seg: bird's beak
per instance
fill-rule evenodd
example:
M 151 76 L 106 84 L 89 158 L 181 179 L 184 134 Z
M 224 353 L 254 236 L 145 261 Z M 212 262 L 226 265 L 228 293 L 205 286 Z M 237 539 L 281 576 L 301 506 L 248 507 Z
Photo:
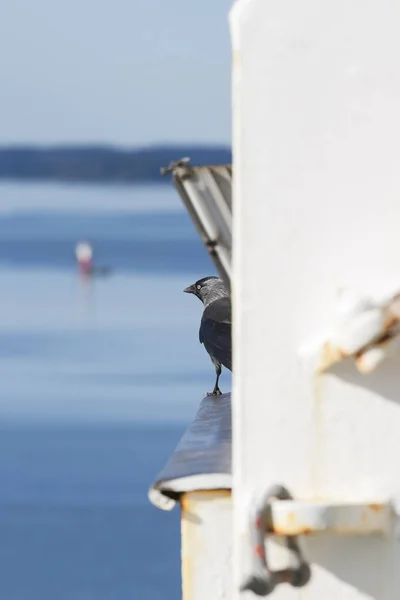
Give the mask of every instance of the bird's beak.
M 194 284 L 188 287 L 183 290 L 184 293 L 189 293 L 194 294 L 196 293 L 195 286 Z

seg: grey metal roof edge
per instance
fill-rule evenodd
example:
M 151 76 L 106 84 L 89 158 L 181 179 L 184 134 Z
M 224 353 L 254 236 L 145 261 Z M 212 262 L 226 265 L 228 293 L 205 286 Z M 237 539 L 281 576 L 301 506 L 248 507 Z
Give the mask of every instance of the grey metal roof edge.
M 231 394 L 227 393 L 217 397 L 209 396 L 204 397 L 198 410 L 196 417 L 184 434 L 175 450 L 149 490 L 148 495 L 149 499 L 154 505 L 163 510 L 172 510 L 182 493 L 193 491 L 216 489 L 231 489 Z
M 230 289 L 231 270 L 232 224 L 232 164 L 191 165 L 189 157 L 171 163 L 167 168 L 161 169 L 162 174 L 171 173 L 173 182 L 206 249 L 217 270 L 224 281 L 227 289 Z

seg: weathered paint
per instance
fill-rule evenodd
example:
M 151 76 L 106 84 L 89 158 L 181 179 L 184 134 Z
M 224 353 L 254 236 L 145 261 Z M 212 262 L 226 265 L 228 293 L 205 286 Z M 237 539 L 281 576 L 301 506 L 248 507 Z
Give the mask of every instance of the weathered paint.
M 232 515 L 231 494 L 228 490 L 191 491 L 181 496 L 182 579 L 182 593 L 183 600 L 231 600 L 233 591 L 232 586 Z
M 230 18 L 234 56 L 233 73 L 233 157 L 234 161 L 233 224 L 233 462 L 235 571 L 235 599 L 247 567 L 249 506 L 252 497 L 278 483 L 287 487 L 298 501 L 318 500 L 334 504 L 396 502 L 400 495 L 398 459 L 400 452 L 400 363 L 396 348 L 378 365 L 374 356 L 363 354 L 373 364 L 359 373 L 353 359 L 341 360 L 322 373 L 305 369 L 298 352 L 305 342 L 321 332 L 329 331 L 336 316 L 337 290 L 344 287 L 359 289 L 361 297 L 374 297 L 391 286 L 398 291 L 400 282 L 398 247 L 400 215 L 400 71 L 398 67 L 400 4 L 387 0 L 340 0 L 322 3 L 318 0 L 237 0 Z M 282 584 L 273 593 L 275 599 L 332 600 L 397 600 L 400 590 L 400 542 L 392 535 L 353 536 L 324 534 L 301 536 L 306 558 L 312 562 L 312 580 L 302 591 Z M 288 565 L 287 551 L 275 537 L 269 543 L 275 568 Z M 366 351 L 375 352 L 379 336 Z
M 396 525 L 397 518 L 390 503 L 366 504 L 344 504 L 328 502 L 303 502 L 295 501 L 279 502 L 272 502 L 272 514 L 273 532 L 278 535 L 293 535 L 327 533 L 346 535 L 365 535 L 376 534 L 389 535 Z
M 319 340 L 308 342 L 300 348 L 299 355 L 302 361 L 317 372 L 322 372 L 346 358 L 353 357 L 358 370 L 363 373 L 372 372 L 391 352 L 400 349 L 397 337 L 400 332 L 399 319 L 399 298 L 397 290 L 392 297 L 377 300 L 367 297 L 358 297 L 353 293 L 341 295 L 346 297 L 344 303 L 341 297 L 337 307 L 336 324 Z

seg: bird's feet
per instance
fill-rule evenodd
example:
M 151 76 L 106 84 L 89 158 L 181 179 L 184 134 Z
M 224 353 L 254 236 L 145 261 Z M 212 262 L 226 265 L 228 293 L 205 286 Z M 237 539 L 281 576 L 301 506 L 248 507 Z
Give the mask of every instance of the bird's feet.
M 222 394 L 219 388 L 217 387 L 215 388 L 214 388 L 213 392 L 209 392 L 208 391 L 207 396 L 218 396 L 222 395 Z

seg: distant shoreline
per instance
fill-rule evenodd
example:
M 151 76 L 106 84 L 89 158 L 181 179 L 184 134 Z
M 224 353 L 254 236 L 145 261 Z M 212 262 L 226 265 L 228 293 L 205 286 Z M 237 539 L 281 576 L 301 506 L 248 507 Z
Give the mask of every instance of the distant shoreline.
M 228 146 L 204 145 L 171 145 L 127 149 L 112 146 L 80 145 L 34 146 L 30 145 L 0 146 L 0 181 L 17 182 L 46 182 L 124 184 L 156 184 L 163 185 L 170 182 L 170 176 L 161 176 L 160 167 L 166 167 L 171 162 L 188 156 L 194 165 L 231 163 L 231 150 Z

